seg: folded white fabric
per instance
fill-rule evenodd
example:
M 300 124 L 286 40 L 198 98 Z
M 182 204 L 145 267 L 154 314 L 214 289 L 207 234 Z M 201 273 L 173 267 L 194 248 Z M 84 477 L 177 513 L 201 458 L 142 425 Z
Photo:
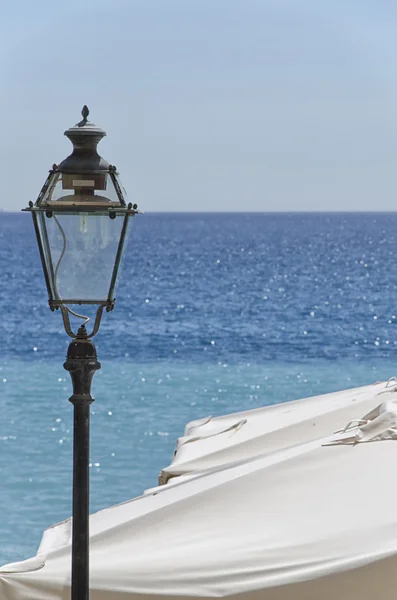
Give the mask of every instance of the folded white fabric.
M 334 444 L 354 444 L 364 442 L 387 440 L 397 440 L 397 398 L 396 400 L 383 402 L 374 409 L 359 419 L 349 422 L 344 429 L 335 433 L 335 438 L 329 443 Z

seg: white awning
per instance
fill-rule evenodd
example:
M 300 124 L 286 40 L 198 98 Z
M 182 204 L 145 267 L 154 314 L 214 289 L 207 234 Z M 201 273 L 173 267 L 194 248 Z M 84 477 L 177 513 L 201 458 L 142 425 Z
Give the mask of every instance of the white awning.
M 335 429 L 333 412 L 328 426 L 322 421 L 320 437 L 260 455 L 212 472 L 172 481 L 173 485 L 162 486 L 142 497 L 91 515 L 91 600 L 109 600 L 207 598 L 241 595 L 243 600 L 376 600 L 395 600 L 397 585 L 397 442 L 393 437 L 396 390 L 383 384 L 372 388 L 372 399 L 355 401 L 356 410 L 350 412 L 350 403 Z M 0 600 L 68 600 L 70 591 L 70 520 L 46 531 L 37 558 L 2 568 L 0 572 Z M 372 423 L 372 441 L 363 440 L 359 432 Z M 305 414 L 307 401 L 302 401 L 302 407 Z M 276 435 L 275 422 L 271 434 Z
M 160 484 L 164 484 L 172 477 L 178 476 L 220 467 L 242 460 L 248 459 L 261 453 L 271 452 L 300 443 L 318 438 L 341 427 L 347 422 L 366 412 L 379 403 L 378 394 L 382 394 L 388 385 L 383 382 L 372 385 L 270 406 L 214 418 L 209 417 L 189 423 L 186 427 L 184 436 L 177 441 L 176 450 L 171 464 L 162 470 L 159 480 Z

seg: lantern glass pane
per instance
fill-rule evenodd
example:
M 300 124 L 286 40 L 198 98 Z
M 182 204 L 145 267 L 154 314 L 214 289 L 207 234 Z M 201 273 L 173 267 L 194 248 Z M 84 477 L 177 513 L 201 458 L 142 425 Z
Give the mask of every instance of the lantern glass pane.
M 43 252 L 54 300 L 62 301 L 66 304 L 77 303 L 81 301 L 101 302 L 114 299 L 108 296 L 124 221 L 124 217 L 120 216 L 113 219 L 109 218 L 108 214 L 57 212 L 53 210 L 52 217 L 48 217 L 43 213 L 38 214 L 39 229 L 43 247 Z

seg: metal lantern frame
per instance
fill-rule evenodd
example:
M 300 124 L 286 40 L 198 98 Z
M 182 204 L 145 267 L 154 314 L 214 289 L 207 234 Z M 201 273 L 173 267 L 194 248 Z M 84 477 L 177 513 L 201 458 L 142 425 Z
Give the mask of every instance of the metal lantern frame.
M 66 130 L 65 134 L 73 143 L 73 153 L 58 165 L 54 164 L 39 194 L 35 203 L 29 201 L 29 206 L 23 210 L 32 214 L 33 222 L 48 295 L 49 306 L 52 311 L 61 309 L 65 330 L 70 337 L 77 337 L 71 328 L 69 314 L 76 314 L 66 305 L 97 305 L 98 307 L 92 332 L 86 337 L 93 337 L 98 331 L 104 308 L 108 312 L 114 309 L 115 301 L 115 288 L 125 241 L 129 219 L 139 213 L 136 204 L 127 204 L 118 179 L 118 172 L 115 166 L 110 164 L 97 154 L 96 145 L 107 133 L 88 121 L 88 108 L 84 106 L 82 112 L 83 120 L 75 126 Z M 56 267 L 54 268 L 46 224 L 44 218 L 52 218 L 59 214 L 77 215 L 83 213 L 100 216 L 107 216 L 111 219 L 124 218 L 108 291 L 105 299 L 60 298 L 56 291 Z M 118 202 L 105 207 L 102 202 L 95 202 L 95 195 L 89 203 L 83 205 L 76 205 L 71 201 L 67 203 L 48 202 L 47 199 L 63 175 L 70 176 L 109 176 L 116 192 Z M 43 219 L 43 226 L 40 232 L 39 219 Z

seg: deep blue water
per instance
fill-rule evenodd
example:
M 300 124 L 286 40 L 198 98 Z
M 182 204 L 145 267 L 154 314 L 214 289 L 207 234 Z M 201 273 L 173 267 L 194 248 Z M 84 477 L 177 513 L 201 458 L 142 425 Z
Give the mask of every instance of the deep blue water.
M 150 214 L 137 217 L 125 260 L 115 312 L 105 315 L 95 342 L 103 369 L 94 376 L 95 403 L 92 407 L 91 500 L 93 511 L 129 498 L 156 484 L 157 474 L 171 459 L 175 438 L 182 433 L 186 421 L 210 414 L 214 415 L 368 383 L 396 375 L 397 335 L 397 214 Z M 59 314 L 49 311 L 30 215 L 0 213 L 0 471 L 1 479 L 0 564 L 33 555 L 44 528 L 71 515 L 71 436 L 72 408 L 68 400 L 71 390 L 69 375 L 62 367 L 68 342 Z

